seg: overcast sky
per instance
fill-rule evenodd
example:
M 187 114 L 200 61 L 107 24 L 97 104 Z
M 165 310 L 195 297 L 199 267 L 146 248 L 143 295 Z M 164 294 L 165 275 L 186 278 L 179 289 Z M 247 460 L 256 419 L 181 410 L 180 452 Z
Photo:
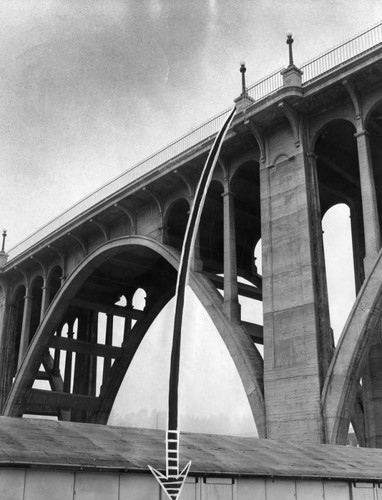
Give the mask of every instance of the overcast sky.
M 0 0 L 0 161 L 2 172 L 0 187 L 0 225 L 8 229 L 7 249 L 87 194 L 148 155 L 230 105 L 241 90 L 239 63 L 244 59 L 247 64 L 247 83 L 251 83 L 288 64 L 288 56 L 285 33 L 293 31 L 295 61 L 298 65 L 382 20 L 382 2 L 378 0 L 57 0 Z M 220 345 L 210 366 L 198 369 L 202 385 L 208 374 L 232 363 Z M 228 380 L 222 379 L 216 412 L 223 412 L 232 407 L 232 398 L 227 398 Z M 238 414 L 248 412 L 240 386 L 236 386 Z M 201 395 L 197 393 L 187 404 L 193 406 L 198 399 L 206 405 L 212 392 Z M 137 375 L 132 394 L 136 394 L 143 379 Z M 195 338 L 192 346 L 205 346 L 205 340 Z M 223 372 L 233 379 L 237 377 L 232 367 Z M 135 412 L 134 397 L 129 403 Z M 216 392 L 219 387 L 209 389 Z

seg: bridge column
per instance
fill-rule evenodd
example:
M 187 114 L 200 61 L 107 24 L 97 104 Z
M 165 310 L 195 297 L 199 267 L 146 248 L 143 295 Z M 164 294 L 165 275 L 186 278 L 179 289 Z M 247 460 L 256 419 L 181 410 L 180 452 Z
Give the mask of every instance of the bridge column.
M 375 187 L 368 135 L 367 130 L 359 130 L 356 134 L 359 164 L 362 201 L 365 241 L 365 248 L 366 254 L 364 262 L 365 274 L 369 273 L 381 246 L 381 239 L 377 205 Z
M 12 328 L 12 310 L 9 298 L 8 286 L 3 281 L 0 285 L 0 368 L 1 372 L 0 383 L 0 411 L 1 411 L 7 398 L 14 374 L 14 360 L 15 338 L 10 338 L 12 333 L 14 333 L 14 328 Z
M 105 345 L 110 346 L 112 345 L 113 337 L 113 330 L 114 316 L 111 314 L 107 314 L 106 330 L 105 341 Z M 110 371 L 111 365 L 111 359 L 105 357 L 103 361 L 104 365 L 103 366 L 103 382 L 104 384 L 107 379 L 107 377 Z
M 382 448 L 382 350 L 381 325 L 379 324 L 370 347 L 362 378 L 362 389 L 364 412 L 366 443 L 366 447 L 373 447 Z
M 73 354 L 72 352 L 68 350 L 65 355 L 65 367 L 64 376 L 63 391 L 67 393 L 70 393 L 71 389 L 72 379 L 72 366 Z M 68 323 L 68 330 L 67 335 L 69 340 L 72 340 L 74 336 L 73 327 L 73 322 L 69 322 L 71 323 Z
M 74 377 L 73 386 L 73 393 L 81 394 L 90 396 L 95 395 L 96 389 L 96 379 L 97 357 L 87 353 L 77 353 L 76 356 Z M 89 342 L 93 343 L 97 342 L 97 328 L 98 312 L 84 310 L 78 313 L 78 318 L 77 339 L 81 341 Z M 72 421 L 85 421 L 90 419 L 90 411 L 82 410 L 72 409 Z
M 320 320 L 321 309 L 326 312 L 327 294 L 325 280 L 321 275 L 324 261 L 321 238 L 322 236 L 317 183 L 313 164 L 299 146 L 298 153 L 271 165 L 264 165 L 260 170 L 263 267 L 264 347 L 264 383 L 266 414 L 267 438 L 284 439 L 301 442 L 324 442 L 324 436 L 320 398 L 324 367 L 328 362 L 325 352 L 331 349 L 325 344 L 331 333 L 323 331 L 330 324 L 327 316 Z M 270 138 L 270 146 L 276 148 L 280 145 L 293 151 L 289 137 L 279 131 L 278 136 Z
M 32 308 L 32 301 L 33 297 L 30 293 L 30 288 L 28 284 L 26 287 L 26 294 L 24 298 L 24 305 L 22 325 L 21 332 L 20 341 L 20 345 L 18 361 L 18 368 L 20 367 L 21 363 L 29 344 L 30 334 L 30 324 Z
M 126 342 L 128 337 L 129 336 L 132 329 L 132 321 L 131 317 L 126 317 L 124 323 L 124 327 L 123 342 Z M 131 297 L 127 297 L 127 301 L 126 308 L 127 311 L 132 311 L 133 309 L 132 303 L 132 299 Z
M 240 305 L 238 299 L 237 271 L 236 248 L 235 220 L 234 211 L 234 194 L 229 190 L 228 179 L 225 182 L 225 190 L 222 195 L 223 199 L 223 210 L 224 214 L 223 218 L 224 244 L 224 297 L 223 310 L 229 320 L 235 323 L 239 323 L 241 318 Z
M 42 320 L 49 305 L 49 298 L 50 288 L 51 287 L 47 286 L 47 281 L 45 277 L 44 276 L 44 280 L 42 290 L 41 310 L 40 317 L 40 324 Z

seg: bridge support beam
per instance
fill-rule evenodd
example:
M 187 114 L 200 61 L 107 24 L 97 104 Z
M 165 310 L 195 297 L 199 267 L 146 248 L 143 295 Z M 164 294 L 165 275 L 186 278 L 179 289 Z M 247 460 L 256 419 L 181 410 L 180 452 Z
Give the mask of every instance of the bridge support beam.
M 20 345 L 18 361 L 18 367 L 20 367 L 21 363 L 29 344 L 30 334 L 30 325 L 32 309 L 32 296 L 30 293 L 29 285 L 26 289 L 26 294 L 24 298 L 24 305 L 22 325 L 21 332 Z
M 234 194 L 229 189 L 227 180 L 225 192 L 222 194 L 224 215 L 223 221 L 224 239 L 224 297 L 223 310 L 230 322 L 239 323 L 241 318 L 240 305 L 238 299 L 237 270 L 236 249 L 235 221 L 234 212 Z
M 366 275 L 370 272 L 371 268 L 374 263 L 381 246 L 381 240 L 375 187 L 368 135 L 365 130 L 360 130 L 355 135 L 357 142 L 360 175 L 362 198 L 363 218 L 364 222 L 365 242 L 365 246 L 366 254 L 364 262 L 365 271 Z
M 302 442 L 325 442 L 321 412 L 320 395 L 325 367 L 328 363 L 329 346 L 325 345 L 330 337 L 327 305 L 326 281 L 322 276 L 324 265 L 319 204 L 316 176 L 310 171 L 313 167 L 306 154 L 300 148 L 297 155 L 282 160 L 275 165 L 265 166 L 261 171 L 261 201 L 263 260 L 264 335 L 264 382 L 266 409 L 267 437 L 275 439 L 285 439 Z M 289 139 L 283 136 L 284 144 Z
M 73 393 L 90 396 L 95 396 L 96 388 L 96 379 L 97 357 L 93 355 L 81 353 L 76 353 L 75 369 L 73 387 Z M 98 313 L 93 311 L 83 311 L 78 317 L 78 325 L 77 336 L 78 340 L 94 343 L 97 343 L 97 323 Z M 81 409 L 77 410 L 72 409 L 72 421 L 90 421 L 90 415 L 87 415 L 86 410 Z
M 369 350 L 362 379 L 363 396 L 366 442 L 366 447 L 373 447 L 382 448 L 382 358 L 381 327 L 379 323 Z
M 16 335 L 10 302 L 8 294 L 8 287 L 5 283 L 1 283 L 0 290 L 0 368 L 1 372 L 0 383 L 0 412 L 3 408 L 11 386 L 15 368 Z

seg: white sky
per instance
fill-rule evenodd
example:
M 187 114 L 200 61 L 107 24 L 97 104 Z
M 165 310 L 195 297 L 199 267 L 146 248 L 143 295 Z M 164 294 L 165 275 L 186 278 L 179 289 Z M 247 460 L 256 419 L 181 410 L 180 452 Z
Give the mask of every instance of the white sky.
M 243 58 L 247 64 L 247 84 L 252 83 L 288 63 L 288 56 L 285 33 L 290 30 L 294 33 L 294 59 L 298 65 L 382 20 L 382 2 L 376 0 L 146 0 L 0 0 L 0 161 L 2 176 L 0 187 L 0 225 L 8 229 L 7 249 L 11 247 L 56 215 L 102 184 L 206 119 L 229 106 L 241 90 L 239 63 Z M 218 355 L 214 360 L 215 365 L 225 366 Z M 233 402 L 227 397 L 224 409 Z

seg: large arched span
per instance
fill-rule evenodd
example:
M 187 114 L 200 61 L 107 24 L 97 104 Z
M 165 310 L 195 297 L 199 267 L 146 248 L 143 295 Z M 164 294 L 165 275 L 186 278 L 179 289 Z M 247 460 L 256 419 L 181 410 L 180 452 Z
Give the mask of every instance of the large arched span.
M 333 444 L 345 444 L 349 425 L 359 388 L 359 381 L 367 358 L 369 344 L 381 317 L 382 283 L 382 250 L 378 256 L 377 260 L 370 273 L 367 277 L 358 295 L 338 343 L 329 368 L 322 394 L 322 404 L 326 428 L 326 442 Z
M 178 267 L 178 253 L 149 238 L 136 236 L 131 236 L 107 242 L 86 257 L 58 291 L 47 311 L 28 349 L 9 395 L 4 412 L 7 416 L 22 416 L 31 394 L 31 388 L 39 368 L 44 352 L 50 345 L 53 335 L 75 297 L 95 270 L 105 264 L 109 259 L 116 258 L 123 252 L 129 252 L 137 259 L 144 254 L 153 259 L 156 265 L 161 262 L 166 263 L 174 270 Z M 222 298 L 207 278 L 191 273 L 190 278 L 191 287 L 213 320 L 234 361 L 248 398 L 255 420 L 260 437 L 265 437 L 265 419 L 263 395 L 263 369 L 261 356 L 241 326 L 232 327 L 222 312 L 221 308 Z M 113 364 L 108 380 L 104 385 L 98 398 L 89 398 L 89 403 L 94 409 L 91 421 L 105 423 L 123 378 L 143 336 L 157 315 L 174 293 L 175 277 L 174 272 L 173 283 L 165 284 L 143 316 L 122 346 L 122 353 Z M 136 266 L 137 262 L 131 264 Z

